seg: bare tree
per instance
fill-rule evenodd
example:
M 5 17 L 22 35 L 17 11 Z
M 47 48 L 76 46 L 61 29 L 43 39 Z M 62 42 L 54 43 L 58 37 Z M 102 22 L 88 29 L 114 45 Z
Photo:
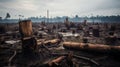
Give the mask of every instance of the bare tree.
M 7 19 L 11 17 L 9 13 L 7 13 L 5 19 Z

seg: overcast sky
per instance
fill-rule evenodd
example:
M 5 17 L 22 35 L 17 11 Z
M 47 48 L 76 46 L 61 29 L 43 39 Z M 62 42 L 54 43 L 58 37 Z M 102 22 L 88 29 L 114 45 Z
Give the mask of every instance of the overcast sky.
M 49 10 L 50 17 L 61 16 L 68 16 L 72 17 L 76 15 L 81 16 L 91 16 L 92 13 L 94 16 L 99 15 L 120 15 L 120 0 L 0 0 L 0 16 L 4 18 L 7 12 L 9 12 L 12 18 L 18 18 L 18 15 L 24 15 L 25 17 L 36 16 L 46 16 L 47 9 L 48 10 Z

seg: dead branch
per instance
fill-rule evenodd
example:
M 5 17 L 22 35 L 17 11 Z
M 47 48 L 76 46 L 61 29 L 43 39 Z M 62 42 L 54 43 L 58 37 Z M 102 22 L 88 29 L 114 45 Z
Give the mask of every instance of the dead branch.
M 16 50 L 15 50 L 13 55 L 9 58 L 8 63 L 9 61 L 8 66 L 11 67 L 11 63 L 12 59 L 16 56 L 17 53 Z
M 51 53 L 53 52 L 43 43 L 42 46 Z
M 49 62 L 48 63 L 50 67 L 54 64 L 58 65 L 58 63 L 62 61 L 65 57 L 66 56 L 61 56 Z
M 100 64 L 95 61 L 94 60 L 87 57 L 80 56 L 74 55 L 72 56 L 75 58 L 81 59 L 91 62 L 96 65 L 99 66 Z M 70 54 L 64 53 L 65 54 L 59 53 L 53 53 L 50 55 L 59 56 L 68 56 Z

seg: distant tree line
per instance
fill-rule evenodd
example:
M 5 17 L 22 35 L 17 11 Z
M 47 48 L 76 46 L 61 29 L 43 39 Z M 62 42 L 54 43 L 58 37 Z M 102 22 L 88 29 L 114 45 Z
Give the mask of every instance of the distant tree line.
M 120 22 L 120 15 L 114 16 L 93 16 L 89 17 L 85 16 L 86 17 L 79 17 L 77 14 L 75 17 L 71 17 L 65 16 L 61 17 L 58 16 L 53 18 L 49 18 L 50 21 L 57 22 L 63 22 L 64 21 L 66 17 L 68 17 L 69 20 L 75 22 L 81 22 L 85 20 L 87 20 L 91 22 Z M 39 20 L 46 21 L 47 18 L 45 17 L 29 17 L 29 19 L 34 20 Z
M 120 15 L 116 15 L 115 17 L 115 15 L 109 16 L 98 16 L 100 15 L 88 17 L 88 16 L 83 17 L 79 17 L 78 15 L 73 16 L 75 17 L 61 16 L 63 17 L 56 16 L 58 17 L 53 17 L 49 18 L 49 23 L 50 22 L 64 22 L 66 17 L 68 17 L 68 20 L 72 22 L 84 22 L 82 21 L 87 20 L 87 22 L 120 22 Z M 47 22 L 48 17 L 47 19 L 44 15 L 43 17 L 39 16 L 41 17 L 32 17 L 26 18 L 32 20 L 32 22 Z M 1 16 L 0 18 L 0 22 L 18 22 L 18 19 L 10 19 L 7 18 L 11 18 L 10 17 L 10 14 L 8 13 L 7 12 L 5 19 L 1 19 L 3 18 Z M 8 20 L 5 20 L 7 19 L 9 19 Z
M 102 21 L 103 22 L 120 22 L 120 15 L 116 15 L 118 16 L 102 16 L 90 17 L 90 19 L 97 19 Z

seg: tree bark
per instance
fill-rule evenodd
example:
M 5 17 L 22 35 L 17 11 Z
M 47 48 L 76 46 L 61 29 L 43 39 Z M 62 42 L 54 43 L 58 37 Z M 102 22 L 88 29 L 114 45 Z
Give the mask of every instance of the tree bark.
M 93 44 L 83 43 L 69 42 L 64 42 L 63 45 L 64 48 L 71 49 L 84 50 L 88 51 L 101 52 L 105 53 L 106 52 L 120 52 L 120 46 L 113 46 L 100 44 Z

